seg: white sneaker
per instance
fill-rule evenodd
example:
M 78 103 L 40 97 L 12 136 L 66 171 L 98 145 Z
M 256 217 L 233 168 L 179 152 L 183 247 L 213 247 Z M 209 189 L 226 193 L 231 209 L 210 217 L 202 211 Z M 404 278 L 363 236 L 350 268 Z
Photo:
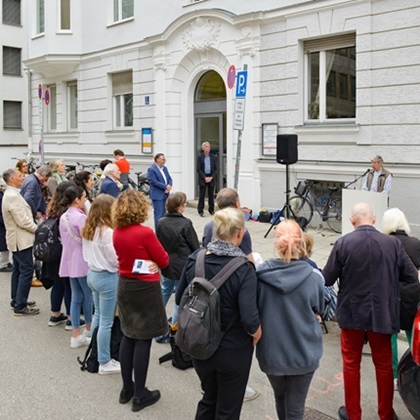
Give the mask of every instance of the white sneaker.
M 121 371 L 120 363 L 117 361 L 113 359 L 111 359 L 108 363 L 101 365 L 99 365 L 99 369 L 98 373 L 101 375 L 105 375 L 109 374 L 120 373 Z
M 82 334 L 83 336 L 87 338 L 91 338 L 91 330 L 88 330 L 85 328 Z
M 254 390 L 249 386 L 247 385 L 243 401 L 246 402 L 246 401 L 250 401 L 258 397 L 259 395 L 259 391 Z
M 73 348 L 77 348 L 90 345 L 89 344 L 91 339 L 86 337 L 82 335 L 80 335 L 76 337 L 71 337 L 70 343 L 70 347 Z

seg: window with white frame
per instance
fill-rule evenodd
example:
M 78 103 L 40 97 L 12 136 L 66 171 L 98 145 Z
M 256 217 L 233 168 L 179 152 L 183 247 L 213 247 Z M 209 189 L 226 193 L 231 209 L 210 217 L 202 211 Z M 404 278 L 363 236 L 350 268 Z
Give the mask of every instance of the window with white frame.
M 47 115 L 48 121 L 47 128 L 48 126 L 48 131 L 56 131 L 57 127 L 57 90 L 56 85 L 51 85 L 47 87 L 49 91 L 50 95 L 50 99 L 49 104 L 47 107 Z
M 67 83 L 67 87 L 68 119 L 68 131 L 75 130 L 78 128 L 78 114 L 77 110 L 78 106 L 77 101 L 77 84 L 76 80 L 71 82 Z
M 3 46 L 3 75 L 21 76 L 21 49 L 7 46 Z
M 3 129 L 22 129 L 22 102 L 16 101 L 3 101 Z
M 306 120 L 310 122 L 351 121 L 356 118 L 356 56 L 355 33 L 306 41 L 304 42 L 305 62 L 305 75 L 306 93 L 305 98 Z
M 133 127 L 133 91 L 132 70 L 122 72 L 113 74 L 112 75 L 112 90 L 114 113 L 113 111 L 114 127 L 116 128 Z
M 60 30 L 70 30 L 71 28 L 71 11 L 70 0 L 60 0 Z
M 18 25 L 22 24 L 21 23 L 21 0 L 3 0 L 2 5 L 2 24 Z
M 46 0 L 36 0 L 37 2 L 37 9 L 36 14 L 37 20 L 36 22 L 37 34 L 40 34 L 45 32 L 45 6 L 44 1 Z
M 130 18 L 134 16 L 134 0 L 114 0 L 114 22 L 115 22 Z

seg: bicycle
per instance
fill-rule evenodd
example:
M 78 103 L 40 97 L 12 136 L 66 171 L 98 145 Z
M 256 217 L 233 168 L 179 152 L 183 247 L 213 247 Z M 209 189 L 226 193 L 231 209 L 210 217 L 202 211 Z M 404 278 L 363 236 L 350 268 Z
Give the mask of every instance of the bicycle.
M 91 199 L 94 199 L 99 194 L 100 188 L 100 180 L 102 175 L 102 171 L 100 170 L 99 166 L 92 164 L 84 164 L 79 162 L 75 162 L 80 169 L 76 172 L 79 172 L 79 170 L 86 170 L 90 172 L 91 172 L 94 182 L 93 186 L 89 192 Z
M 294 196 L 290 199 L 289 203 L 295 217 L 303 217 L 307 219 L 309 224 L 312 219 L 314 214 L 314 209 L 318 213 L 322 221 L 326 221 L 329 227 L 336 233 L 341 233 L 342 229 L 341 223 L 342 219 L 342 198 L 334 195 L 340 189 L 337 187 L 328 187 L 328 192 L 321 196 L 316 196 L 312 188 L 319 182 L 307 180 L 308 181 L 300 181 L 295 189 L 296 196 Z
M 37 159 L 31 156 L 24 158 L 11 157 L 13 158 L 11 159 L 17 160 L 19 160 L 18 161 L 22 159 L 26 160 L 28 172 L 28 174 L 32 174 L 35 173 L 36 169 L 40 168 L 41 165 Z
M 147 174 L 142 174 L 142 172 L 134 172 L 137 176 L 137 185 L 134 181 L 130 176 L 128 180 L 130 186 L 134 189 L 136 189 L 143 193 L 144 195 L 148 196 L 150 193 L 150 184 L 148 179 Z

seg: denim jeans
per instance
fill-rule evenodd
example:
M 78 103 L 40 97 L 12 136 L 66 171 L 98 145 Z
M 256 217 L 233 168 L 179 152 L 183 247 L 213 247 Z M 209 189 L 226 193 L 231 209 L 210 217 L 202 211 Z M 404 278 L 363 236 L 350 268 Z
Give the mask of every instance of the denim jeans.
M 80 327 L 80 318 L 81 306 L 83 303 L 83 311 L 86 324 L 92 323 L 92 315 L 93 307 L 92 296 L 92 292 L 87 283 L 87 276 L 82 277 L 70 278 L 71 294 L 71 316 L 72 328 L 76 329 Z
M 178 284 L 179 280 L 173 280 L 168 278 L 164 276 L 162 276 L 162 280 L 161 287 L 164 304 L 165 307 L 170 298 L 171 295 Z M 178 316 L 179 306 L 174 302 L 173 312 L 172 317 L 172 322 L 170 323 L 174 324 L 177 322 Z
M 26 307 L 32 280 L 34 267 L 33 262 L 32 247 L 31 247 L 24 250 L 13 252 L 13 269 L 11 277 L 11 304 L 15 309 L 20 310 L 24 309 Z
M 90 270 L 87 277 L 87 283 L 92 291 L 95 310 L 92 325 L 92 332 L 99 326 L 97 337 L 98 353 L 98 361 L 100 365 L 108 363 L 111 359 L 110 349 L 111 335 L 111 329 L 114 321 L 117 298 L 118 272 L 113 273 L 106 271 L 99 272 Z
M 293 375 L 281 376 L 267 375 L 273 389 L 275 397 L 277 417 L 281 420 L 303 420 L 304 416 L 305 403 L 306 399 L 314 372 L 308 372 L 310 373 L 299 375 Z

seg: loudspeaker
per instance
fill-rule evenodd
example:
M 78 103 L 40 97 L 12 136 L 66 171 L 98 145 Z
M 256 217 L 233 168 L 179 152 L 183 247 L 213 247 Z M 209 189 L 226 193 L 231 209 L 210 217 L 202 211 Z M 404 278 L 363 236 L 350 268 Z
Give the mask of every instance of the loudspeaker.
M 297 135 L 293 134 L 286 134 L 284 135 L 277 135 L 277 152 L 276 159 L 278 163 L 283 164 L 292 164 L 298 162 L 298 139 Z

